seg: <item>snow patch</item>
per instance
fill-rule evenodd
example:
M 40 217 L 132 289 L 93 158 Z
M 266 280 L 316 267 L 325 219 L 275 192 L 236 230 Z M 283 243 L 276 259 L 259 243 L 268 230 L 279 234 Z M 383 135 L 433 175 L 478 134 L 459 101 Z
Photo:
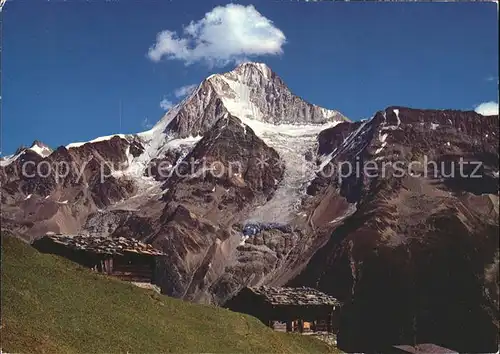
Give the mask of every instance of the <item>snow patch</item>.
M 244 133 L 245 136 L 247 132 L 246 130 L 247 126 L 247 125 L 243 123 L 240 123 L 240 125 L 243 129 Z
M 243 235 L 240 243 L 239 244 L 240 246 L 244 246 L 246 241 L 247 239 L 248 241 L 249 237 L 248 235 Z
M 263 75 L 266 80 L 269 80 L 271 75 L 271 73 L 270 69 L 266 64 L 260 63 L 253 63 L 254 66 L 259 69 L 259 70 Z
M 371 119 L 362 123 L 356 130 L 352 132 L 347 136 L 339 147 L 335 149 L 329 154 L 321 158 L 322 162 L 317 172 L 321 172 L 332 160 L 342 152 L 358 147 L 359 141 L 365 142 L 362 138 L 371 128 L 368 124 L 372 121 L 373 117 Z
M 52 153 L 51 149 L 45 146 L 40 146 L 36 144 L 33 145 L 33 146 L 27 149 L 23 150 L 17 154 L 13 155 L 9 155 L 4 157 L 0 159 L 0 167 L 4 167 L 7 166 L 18 159 L 18 158 L 26 153 L 26 150 L 30 150 L 36 153 L 43 158 L 47 157 Z
M 151 129 L 137 134 L 137 136 L 143 144 L 145 150 L 141 155 L 133 159 L 130 163 L 130 167 L 124 174 L 141 178 L 143 186 L 151 186 L 151 181 L 148 177 L 144 177 L 143 173 L 152 159 L 160 156 L 171 149 L 179 149 L 185 147 L 189 149 L 193 147 L 201 138 L 201 136 L 182 138 L 184 139 L 174 139 L 167 133 L 168 127 L 175 118 L 184 104 L 195 96 L 199 92 L 201 85 L 180 103 L 167 112 L 163 118 Z
M 396 116 L 397 121 L 396 124 L 397 125 L 393 125 L 387 126 L 386 112 L 384 110 L 383 114 L 384 120 L 382 124 L 381 125 L 381 129 L 382 131 L 389 130 L 396 130 L 400 128 L 401 122 L 399 115 L 399 111 L 398 109 L 394 109 L 393 112 Z
M 357 210 L 357 203 L 353 203 L 355 204 L 349 204 L 349 205 L 345 213 L 339 217 L 338 217 L 328 223 L 333 224 L 339 223 L 348 217 L 354 214 Z
M 26 196 L 25 199 L 26 200 L 30 199 L 32 196 L 32 194 L 30 194 Z
M 250 98 L 251 94 L 251 88 L 248 86 L 238 81 L 231 80 L 222 75 L 217 77 L 226 83 L 234 93 L 233 97 L 231 97 L 219 89 L 219 93 L 225 106 L 231 114 L 241 119 L 247 118 L 259 120 L 263 119 L 264 115 L 256 105 L 252 103 Z M 218 88 L 219 85 L 213 85 Z
M 225 74 L 213 76 L 210 79 L 217 94 L 222 100 L 224 105 L 231 114 L 241 119 L 247 118 L 262 121 L 266 119 L 265 115 L 252 100 L 253 87 L 262 85 L 262 78 L 258 75 L 253 75 L 249 72 L 240 72 L 236 70 Z M 258 64 L 252 63 L 253 66 L 258 68 L 265 80 L 270 83 L 270 69 L 264 64 Z M 325 119 L 329 119 L 338 115 L 338 111 L 330 110 L 316 106 L 320 111 Z M 227 86 L 229 86 L 231 92 L 227 92 Z
M 167 142 L 162 150 L 162 151 L 166 151 L 172 149 L 178 149 L 185 146 L 194 147 L 202 138 L 203 137 L 199 135 L 197 136 L 190 136 L 185 138 L 173 139 Z
M 387 144 L 387 142 L 384 142 L 380 148 L 376 150 L 375 154 L 377 155 L 378 154 L 383 151 Z
M 305 157 L 307 152 L 313 150 L 317 141 L 317 135 L 323 130 L 334 126 L 340 122 L 331 122 L 321 125 L 304 125 L 282 124 L 276 125 L 246 118 L 241 119 L 246 124 L 269 146 L 275 149 L 278 153 L 285 167 L 283 179 L 281 181 L 274 180 L 278 187 L 271 200 L 262 206 L 256 209 L 250 216 L 248 220 L 254 222 L 278 222 L 287 223 L 294 217 L 296 208 L 305 192 L 307 185 L 315 176 L 315 165 L 313 161 L 307 161 Z
M 397 120 L 397 127 L 399 127 L 401 123 L 401 121 L 399 115 L 399 109 L 394 109 L 393 112 L 395 113 Z
M 15 155 L 10 155 L 6 156 L 1 160 L 0 161 L 0 167 L 4 167 L 10 164 L 15 161 L 21 156 L 25 154 L 25 152 L 24 150 Z
M 40 146 L 36 144 L 33 145 L 33 146 L 28 149 L 36 153 L 42 157 L 45 158 L 49 156 L 52 152 L 53 151 L 49 148 L 45 146 Z

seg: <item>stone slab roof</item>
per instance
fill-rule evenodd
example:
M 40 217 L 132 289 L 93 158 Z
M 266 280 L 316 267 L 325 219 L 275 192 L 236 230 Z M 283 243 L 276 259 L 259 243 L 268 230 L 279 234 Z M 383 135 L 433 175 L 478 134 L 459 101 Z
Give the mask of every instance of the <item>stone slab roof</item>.
M 302 287 L 298 288 L 274 287 L 270 287 L 262 286 L 264 287 L 252 288 L 248 288 L 257 295 L 264 297 L 265 301 L 274 305 L 299 305 L 303 306 L 320 305 L 331 305 L 333 306 L 342 304 L 337 299 L 331 296 L 312 288 Z
M 427 343 L 424 344 L 418 344 L 418 345 L 414 347 L 409 345 L 399 345 L 393 346 L 396 348 L 401 350 L 402 351 L 410 353 L 433 354 L 458 354 L 458 352 L 433 344 Z
M 121 237 L 115 238 L 104 237 L 84 235 L 73 235 L 47 234 L 43 237 L 49 239 L 53 242 L 63 245 L 71 249 L 86 251 L 94 253 L 111 255 L 114 254 L 121 255 L 127 252 L 129 252 L 154 256 L 162 256 L 166 254 L 154 248 L 152 245 L 141 242 L 135 239 Z

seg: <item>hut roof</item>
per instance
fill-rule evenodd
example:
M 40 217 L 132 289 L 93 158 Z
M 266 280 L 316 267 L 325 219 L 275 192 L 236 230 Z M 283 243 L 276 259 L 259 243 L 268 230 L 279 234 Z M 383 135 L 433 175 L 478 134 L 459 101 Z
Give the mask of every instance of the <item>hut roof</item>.
M 414 347 L 409 345 L 399 345 L 393 346 L 396 348 L 402 351 L 410 353 L 417 353 L 428 354 L 426 353 L 433 354 L 458 354 L 458 352 L 448 349 L 434 344 L 426 343 L 424 344 L 419 344 Z
M 146 244 L 135 239 L 121 237 L 115 238 L 85 235 L 72 235 L 48 234 L 43 237 L 48 239 L 55 243 L 61 244 L 71 249 L 85 251 L 102 254 L 118 254 L 120 255 L 126 252 L 131 252 L 141 254 L 145 254 L 153 256 L 161 256 L 166 254 L 156 249 L 151 244 Z
M 258 296 L 262 296 L 265 300 L 267 302 L 274 305 L 300 305 L 304 306 L 313 305 L 340 305 L 340 302 L 335 298 L 312 288 L 302 287 L 298 288 L 272 287 L 263 286 L 256 288 L 248 288 Z

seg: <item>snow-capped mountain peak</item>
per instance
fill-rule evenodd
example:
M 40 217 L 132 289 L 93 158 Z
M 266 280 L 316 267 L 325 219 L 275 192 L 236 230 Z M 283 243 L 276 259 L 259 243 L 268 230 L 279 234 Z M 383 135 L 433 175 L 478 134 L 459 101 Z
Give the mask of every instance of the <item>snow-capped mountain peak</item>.
M 35 140 L 32 145 L 29 149 L 35 152 L 41 156 L 41 157 L 45 157 L 49 156 L 52 152 L 52 149 L 45 144 L 37 140 Z
M 218 120 L 229 114 L 240 119 L 243 125 L 249 127 L 269 146 L 276 150 L 285 164 L 286 169 L 283 180 L 272 201 L 255 211 L 249 218 L 260 221 L 269 219 L 286 221 L 293 216 L 294 203 L 300 200 L 300 196 L 307 183 L 314 175 L 313 163 L 305 160 L 306 153 L 313 150 L 319 132 L 346 120 L 341 113 L 314 105 L 293 94 L 280 77 L 265 64 L 249 62 L 238 65 L 233 71 L 209 76 L 187 97 L 170 111 L 149 131 L 138 134 L 145 144 L 145 155 L 139 158 L 145 164 L 149 159 L 161 157 L 176 141 L 196 143 L 211 129 Z
M 293 94 L 280 77 L 265 64 L 261 63 L 248 62 L 238 65 L 233 71 L 209 76 L 189 95 L 164 115 L 151 130 L 132 135 L 118 135 L 131 143 L 138 138 L 144 149 L 141 155 L 130 160 L 131 164 L 142 168 L 152 160 L 163 156 L 171 147 L 171 141 L 187 142 L 194 144 L 212 128 L 216 121 L 228 113 L 240 119 L 242 123 L 250 127 L 269 145 L 283 153 L 287 148 L 280 148 L 284 144 L 295 143 L 303 137 L 307 142 L 307 148 L 315 142 L 313 136 L 322 130 L 346 119 L 341 113 L 314 105 Z M 52 151 L 41 143 L 30 148 L 43 157 L 47 157 Z M 114 135 L 94 139 L 88 142 L 68 144 L 67 149 L 78 148 L 87 143 L 94 143 L 111 139 Z M 16 155 L 4 160 L 1 164 L 8 164 L 16 159 Z
M 293 94 L 280 77 L 265 64 L 249 62 L 238 65 L 234 70 L 224 73 L 211 75 L 201 83 L 193 93 L 177 106 L 172 109 L 158 124 L 158 129 L 166 128 L 166 130 L 180 137 L 203 135 L 221 115 L 227 112 L 241 119 L 247 119 L 269 123 L 273 125 L 290 124 L 294 125 L 315 124 L 324 124 L 328 122 L 339 122 L 346 119 L 341 113 L 314 105 Z
M 263 63 L 251 62 L 247 62 L 240 64 L 231 72 L 226 74 L 236 73 L 241 75 L 258 74 L 262 75 L 265 79 L 269 80 L 272 78 L 273 72 L 270 67 Z
M 266 65 L 268 64 L 257 62 L 243 62 L 236 66 L 235 70 L 240 70 L 250 68 L 254 68 L 258 70 L 261 70 L 262 72 L 271 71 L 271 69 Z

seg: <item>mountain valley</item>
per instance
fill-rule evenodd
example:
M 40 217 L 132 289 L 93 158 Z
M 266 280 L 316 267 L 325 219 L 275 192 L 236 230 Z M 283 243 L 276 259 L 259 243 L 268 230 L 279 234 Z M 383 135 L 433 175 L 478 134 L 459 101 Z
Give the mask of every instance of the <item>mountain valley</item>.
M 238 65 L 232 72 L 210 76 L 148 131 L 132 135 L 119 134 L 52 149 L 38 141 L 0 160 L 2 231 L 14 233 L 29 243 L 49 232 L 135 238 L 152 245 L 169 255 L 158 271 L 158 285 L 165 295 L 203 304 L 222 305 L 245 286 L 311 286 L 332 295 L 346 303 L 338 339 L 342 349 L 354 352 L 383 348 L 391 343 L 426 342 L 438 343 L 460 351 L 483 352 L 498 350 L 499 172 L 499 116 L 484 116 L 471 111 L 418 109 L 396 106 L 377 111 L 370 119 L 352 122 L 340 112 L 316 106 L 293 94 L 278 75 L 264 64 L 250 62 Z M 253 226 L 250 234 L 243 232 L 248 224 Z M 371 162 L 371 171 L 355 167 L 362 167 Z

